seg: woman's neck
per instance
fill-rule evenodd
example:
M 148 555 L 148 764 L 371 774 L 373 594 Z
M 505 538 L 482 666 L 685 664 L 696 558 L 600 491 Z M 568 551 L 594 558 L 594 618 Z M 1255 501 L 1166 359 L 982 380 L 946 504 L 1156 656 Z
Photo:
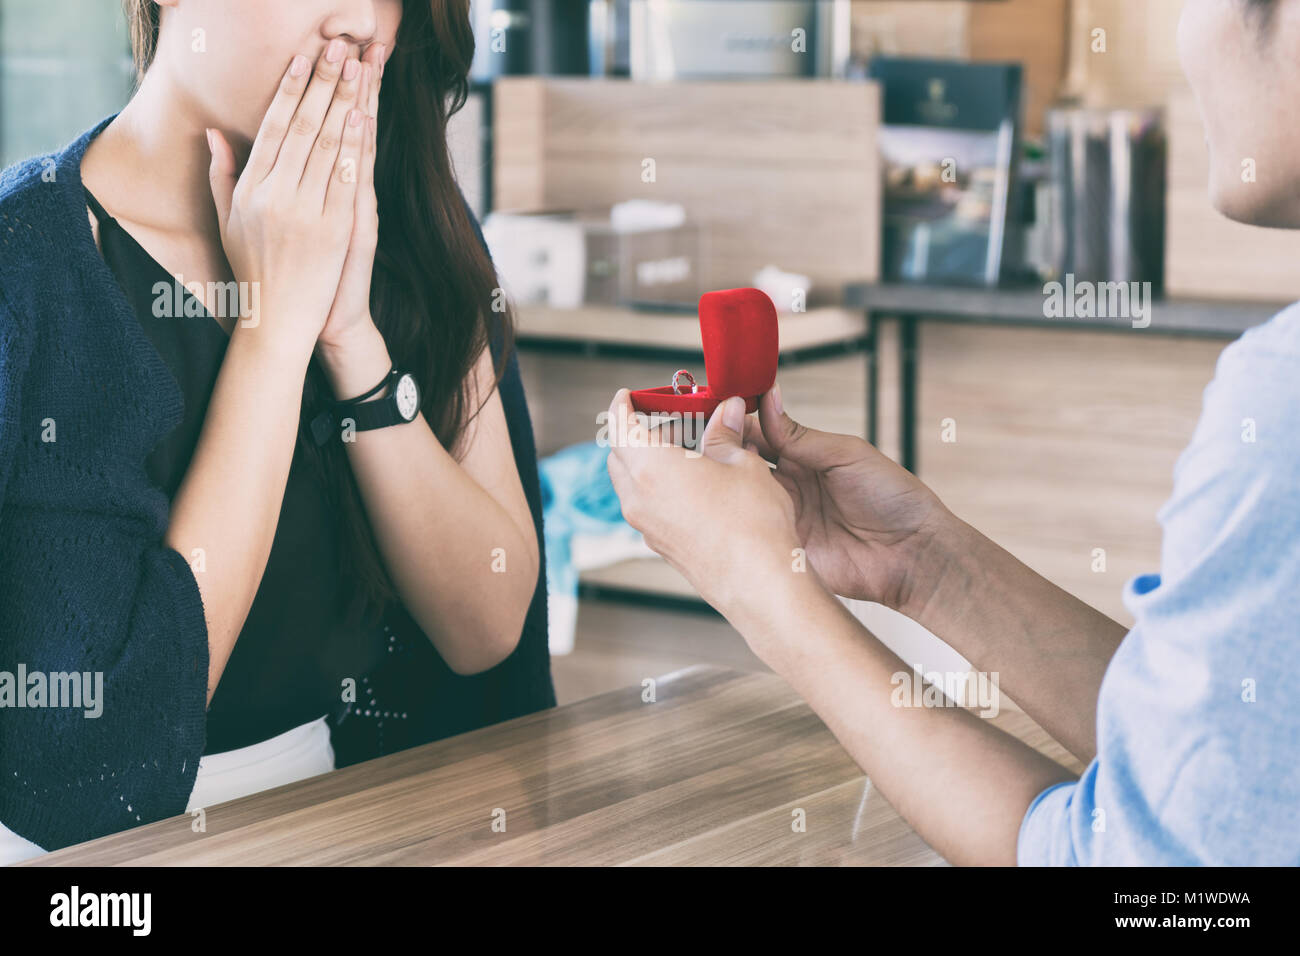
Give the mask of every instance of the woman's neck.
M 165 77 L 160 64 L 148 72 L 136 95 L 89 146 L 82 163 L 82 180 L 115 217 L 157 233 L 204 239 L 220 249 L 220 233 L 208 178 L 209 156 L 202 111 Z

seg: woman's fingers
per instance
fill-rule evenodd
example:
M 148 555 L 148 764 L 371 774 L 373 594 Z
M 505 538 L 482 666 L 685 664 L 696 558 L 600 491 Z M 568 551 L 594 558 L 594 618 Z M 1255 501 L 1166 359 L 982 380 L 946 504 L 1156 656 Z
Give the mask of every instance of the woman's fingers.
M 368 84 L 373 81 L 374 72 L 364 59 L 360 64 L 360 74 L 357 84 L 357 107 L 352 111 L 361 115 L 356 130 L 351 125 L 352 113 L 346 118 L 343 142 L 334 174 L 329 184 L 325 200 L 325 209 L 327 213 L 341 208 L 341 201 L 345 196 L 355 204 L 357 216 L 361 214 L 365 188 L 368 139 L 368 117 L 364 111 L 364 105 L 368 100 Z M 360 139 L 360 155 L 353 154 L 351 147 L 354 136 Z
M 273 168 L 308 83 L 311 69 L 311 61 L 300 53 L 293 58 L 265 115 L 245 166 L 244 175 L 254 184 L 262 182 Z
M 366 122 L 366 117 L 360 109 L 352 108 L 345 117 L 342 141 L 330 179 L 323 209 L 329 215 L 349 216 L 355 207 Z
M 293 189 L 297 189 L 324 123 L 344 66 L 348 44 L 337 38 L 330 42 L 319 59 L 306 90 L 295 111 L 272 171 L 271 175 Z
M 374 173 L 377 150 L 377 125 L 379 96 L 382 79 L 383 67 L 387 54 L 386 48 L 381 44 L 375 44 L 366 51 L 365 57 L 368 74 L 368 82 L 359 103 L 364 104 L 367 115 L 363 159 L 362 191 L 359 197 L 358 221 L 372 213 L 377 220 L 377 200 L 374 193 Z
M 362 100 L 366 105 L 366 113 L 362 161 L 361 192 L 358 199 L 358 216 L 369 215 L 373 210 L 377 215 L 377 198 L 374 191 L 374 175 L 377 146 L 376 127 L 378 93 L 380 66 L 373 61 L 365 64 L 367 77 Z
M 304 196 L 319 199 L 321 206 L 325 206 L 325 198 L 341 155 L 340 150 L 345 133 L 351 122 L 353 112 L 360 114 L 358 99 L 362 70 L 358 60 L 349 57 L 344 66 L 314 147 L 307 161 L 299 187 Z M 353 189 L 360 174 L 358 151 L 351 173 Z
M 378 69 L 369 60 L 362 60 L 362 80 L 358 93 L 357 106 L 362 112 L 362 150 L 360 163 L 359 182 L 361 189 L 357 197 L 358 215 L 365 211 L 364 207 L 368 199 L 367 190 L 372 196 L 374 160 L 371 127 L 372 114 L 370 107 L 374 87 L 377 81 Z
M 382 79 L 387 56 L 387 51 L 382 45 L 378 45 L 378 50 L 374 52 L 374 60 L 372 64 L 375 72 L 370 93 L 369 114 L 373 117 L 378 117 L 380 91 L 382 86 Z M 372 52 L 368 50 L 368 55 Z
M 215 129 L 208 129 L 207 134 L 211 157 L 209 173 L 210 185 L 218 215 L 218 221 L 223 241 L 226 234 L 233 202 L 233 195 L 237 179 L 236 160 L 232 149 L 222 133 Z

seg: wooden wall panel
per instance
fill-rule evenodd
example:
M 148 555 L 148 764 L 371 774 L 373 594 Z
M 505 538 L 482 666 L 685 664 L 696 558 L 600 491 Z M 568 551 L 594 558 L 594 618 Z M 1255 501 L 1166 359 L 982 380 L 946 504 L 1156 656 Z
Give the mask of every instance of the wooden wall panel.
M 492 113 L 493 208 L 526 208 L 541 201 L 545 194 L 546 165 L 542 162 L 548 132 L 547 91 L 544 82 L 502 78 L 494 82 Z
M 1132 575 L 1159 570 L 1160 529 L 1155 515 L 1172 490 L 1172 470 L 1200 415 L 1202 394 L 1226 341 L 1151 335 L 1140 332 L 1091 332 L 979 326 L 924 321 L 920 333 L 918 473 L 957 514 L 1063 588 L 1124 623 L 1132 623 L 1120 600 L 1122 585 Z M 1093 548 L 1106 550 L 1107 571 L 1099 574 L 1091 570 Z M 956 443 L 942 442 L 942 422 L 949 417 L 956 422 Z
M 487 212 L 485 200 L 489 173 L 485 140 L 484 117 L 485 110 L 484 93 L 476 92 L 470 95 L 463 108 L 449 120 L 447 130 L 448 149 L 452 161 L 454 174 L 464 196 L 476 216 L 481 219 Z
M 1046 110 L 1058 97 L 1066 63 L 1067 37 L 1067 0 L 1003 0 L 1003 2 L 971 4 L 971 58 L 978 62 L 1020 61 L 1024 66 L 1026 128 L 1032 136 L 1042 131 Z
M 495 106 L 496 210 L 601 209 L 626 199 L 645 198 L 681 203 L 706 230 L 707 250 L 702 270 L 706 289 L 752 285 L 752 273 L 769 264 L 811 276 L 815 286 L 811 303 L 836 303 L 844 282 L 876 279 L 879 266 L 880 196 L 876 136 L 880 99 L 874 83 L 815 81 L 633 83 L 627 80 L 512 77 L 497 80 Z M 644 160 L 654 159 L 655 182 L 642 182 Z
M 1021 62 L 1025 68 L 1027 130 L 1033 135 L 1042 131 L 1044 112 L 1057 96 L 1065 68 L 1067 41 L 1067 0 L 1006 0 L 974 3 L 969 0 L 854 0 L 852 6 L 851 47 L 854 54 L 865 59 L 874 54 L 969 59 L 979 62 Z
M 1169 179 L 1167 202 L 1166 277 L 1168 295 L 1175 296 L 1287 302 L 1300 297 L 1300 231 L 1267 229 L 1235 223 L 1218 213 L 1210 203 L 1208 191 L 1209 161 L 1200 115 L 1191 93 L 1172 96 L 1168 110 L 1170 141 Z
M 945 58 L 967 58 L 970 54 L 970 30 L 973 4 L 962 0 L 853 0 L 851 8 L 851 50 L 854 55 L 866 59 L 876 54 L 894 56 L 919 56 Z
M 1100 107 L 1126 107 L 1163 105 L 1172 93 L 1184 89 L 1186 85 L 1179 60 L 1176 40 L 1178 20 L 1185 0 L 1072 0 L 1068 55 L 1069 69 L 1067 83 L 1068 92 L 1090 105 Z M 1104 30 L 1104 49 L 1094 49 L 1094 33 L 1098 30 Z

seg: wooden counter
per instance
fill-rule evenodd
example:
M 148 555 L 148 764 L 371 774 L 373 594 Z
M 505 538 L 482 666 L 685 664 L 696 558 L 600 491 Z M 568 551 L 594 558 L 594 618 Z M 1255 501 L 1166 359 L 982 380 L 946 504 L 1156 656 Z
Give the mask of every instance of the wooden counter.
M 657 679 L 655 703 L 644 703 L 640 685 L 472 732 L 206 809 L 206 833 L 191 832 L 192 817 L 184 815 L 46 855 L 24 865 L 500 865 L 883 864 L 940 865 L 944 862 L 902 821 L 810 709 L 777 676 L 695 666 Z M 995 723 L 1068 766 L 1079 766 L 1023 713 L 1004 709 Z M 792 831 L 792 811 L 806 812 L 806 833 Z

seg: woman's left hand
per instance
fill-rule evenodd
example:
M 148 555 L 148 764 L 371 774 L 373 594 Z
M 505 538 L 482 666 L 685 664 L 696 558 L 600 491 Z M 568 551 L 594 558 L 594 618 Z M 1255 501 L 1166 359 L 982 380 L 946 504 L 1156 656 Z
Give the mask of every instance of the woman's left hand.
M 357 105 L 365 112 L 365 132 L 362 154 L 357 172 L 358 182 L 354 229 L 332 309 L 318 341 L 321 347 L 337 350 L 345 349 L 349 338 L 368 332 L 373 323 L 370 311 L 370 293 L 378 235 L 378 207 L 374 181 L 375 160 L 377 151 L 377 118 L 383 66 L 388 53 L 383 45 L 376 43 L 367 49 L 362 59 L 363 76 Z
M 619 389 L 610 405 L 608 422 L 610 451 L 606 464 L 626 521 L 642 533 L 647 545 L 662 556 L 690 582 L 705 600 L 729 618 L 742 601 L 749 605 L 766 593 L 780 593 L 779 576 L 802 572 L 806 566 L 800 558 L 793 503 L 760 455 L 743 447 L 744 399 L 731 397 L 712 413 L 696 453 L 659 437 L 631 407 L 628 389 Z M 677 426 L 665 425 L 665 435 Z

